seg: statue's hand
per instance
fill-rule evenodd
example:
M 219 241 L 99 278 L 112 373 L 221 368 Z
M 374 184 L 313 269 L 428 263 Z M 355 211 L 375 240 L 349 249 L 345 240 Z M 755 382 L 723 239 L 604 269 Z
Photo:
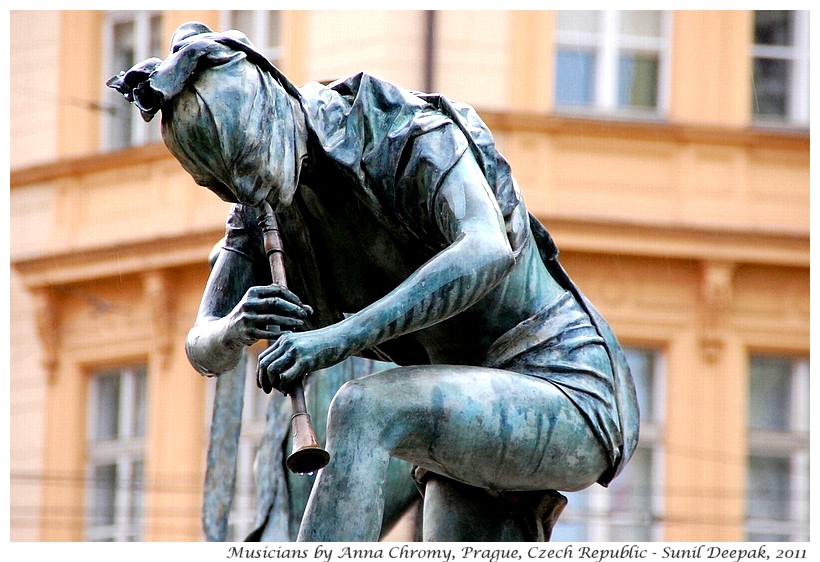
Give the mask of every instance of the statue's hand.
M 303 304 L 297 296 L 286 288 L 278 285 L 252 286 L 228 315 L 225 339 L 229 346 L 248 346 L 261 339 L 277 339 L 281 333 L 278 328 L 293 330 L 302 329 L 305 325 L 305 320 L 313 311 L 308 305 Z
M 290 332 L 282 333 L 274 343 L 260 354 L 257 375 L 257 385 L 267 393 L 275 389 L 287 394 L 289 388 L 313 371 L 334 365 L 346 357 L 344 341 L 335 325 L 325 328 L 298 333 Z

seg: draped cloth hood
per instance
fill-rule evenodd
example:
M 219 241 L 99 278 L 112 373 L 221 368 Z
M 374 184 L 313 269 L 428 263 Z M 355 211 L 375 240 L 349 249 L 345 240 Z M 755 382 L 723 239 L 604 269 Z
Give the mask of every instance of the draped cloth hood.
M 283 196 L 283 207 L 289 203 L 298 185 L 300 168 L 306 153 L 306 130 L 297 90 L 280 71 L 258 52 L 244 34 L 234 30 L 216 34 L 202 24 L 193 22 L 181 26 L 172 37 L 170 53 L 166 59 L 150 58 L 110 79 L 106 84 L 121 93 L 139 109 L 144 120 L 149 121 L 161 110 L 163 139 L 167 147 L 198 184 L 209 188 L 227 201 L 257 206 L 273 187 Z

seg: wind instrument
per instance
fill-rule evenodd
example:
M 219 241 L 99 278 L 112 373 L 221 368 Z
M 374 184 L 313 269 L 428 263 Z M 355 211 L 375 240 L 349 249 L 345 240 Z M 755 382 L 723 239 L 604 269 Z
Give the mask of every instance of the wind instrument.
M 292 451 L 285 463 L 291 472 L 301 474 L 313 473 L 326 466 L 330 457 L 327 451 L 319 446 L 316 434 L 307 409 L 305 400 L 303 380 L 289 390 L 293 414 L 291 420 L 291 425 L 293 442 Z M 263 233 L 265 251 L 269 262 L 273 283 L 287 288 L 282 242 L 275 215 L 269 203 L 264 201 L 261 206 L 262 213 L 259 219 L 259 223 Z

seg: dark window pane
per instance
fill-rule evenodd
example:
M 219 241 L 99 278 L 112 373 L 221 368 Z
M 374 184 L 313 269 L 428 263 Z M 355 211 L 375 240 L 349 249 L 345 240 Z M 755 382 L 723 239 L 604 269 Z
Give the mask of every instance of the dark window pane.
M 639 404 L 639 409 L 641 416 L 641 420 L 646 422 L 655 421 L 655 410 L 653 398 L 655 391 L 655 382 L 654 378 L 655 366 L 655 354 L 649 350 L 632 348 L 628 348 L 624 350 L 634 381 Z
M 564 494 L 568 499 L 568 504 L 555 525 L 551 539 L 553 541 L 567 542 L 584 541 L 589 540 L 589 521 L 592 516 L 589 501 L 590 490 L 586 489 L 578 492 Z
M 783 533 L 772 533 L 774 532 L 764 533 L 752 532 L 747 534 L 747 542 L 786 542 L 790 540 L 790 535 Z
M 651 526 L 649 521 L 641 521 L 638 517 L 634 521 L 628 522 L 617 521 L 612 523 L 611 532 L 611 539 L 620 542 L 648 542 L 651 538 Z
M 659 64 L 657 55 L 624 53 L 619 58 L 618 95 L 618 103 L 620 107 L 656 108 L 657 103 Z
M 646 514 L 651 513 L 652 490 L 652 452 L 650 448 L 639 447 L 621 474 L 611 483 L 608 491 L 611 496 L 612 504 L 611 512 L 619 514 L 619 518 L 622 514 Z
M 794 40 L 793 31 L 794 28 L 793 23 L 794 12 L 790 11 L 755 11 L 754 40 L 755 44 L 764 45 L 771 45 L 788 46 L 793 45 Z
M 751 359 L 749 419 L 749 428 L 779 431 L 786 431 L 790 429 L 789 415 L 791 408 L 791 376 L 792 362 L 787 358 L 757 356 Z
M 588 540 L 587 525 L 581 522 L 571 522 L 563 521 L 559 519 L 553 530 L 550 541 L 555 542 L 582 542 Z
M 120 377 L 117 373 L 108 375 L 100 375 L 94 378 L 95 392 L 91 393 L 96 402 L 93 406 L 96 411 L 96 418 L 92 421 L 91 438 L 98 441 L 117 439 L 119 435 L 120 387 Z
M 155 15 L 150 18 L 150 23 L 149 56 L 165 57 L 165 49 L 163 49 L 162 25 L 162 19 L 161 15 Z
M 113 52 L 114 62 L 114 67 L 120 69 L 126 69 L 135 64 L 135 50 L 134 52 L 135 37 L 134 24 L 132 20 L 127 22 L 119 23 L 114 25 L 113 30 L 114 54 Z
M 251 36 L 254 35 L 254 22 L 255 12 L 252 10 L 234 10 L 230 12 L 230 20 L 229 27 L 236 30 L 240 31 L 246 35 L 257 47 L 262 47 L 256 43 L 261 39 L 260 38 Z
M 789 520 L 789 511 L 788 506 L 791 498 L 789 487 L 790 465 L 788 458 L 776 457 L 754 456 L 750 458 L 749 466 L 747 500 L 747 516 L 754 519 L 783 520 Z
M 268 47 L 275 47 L 279 46 L 281 41 L 280 32 L 280 12 L 273 10 L 268 12 L 268 37 L 267 39 Z
M 787 96 L 790 72 L 792 63 L 786 60 L 776 59 L 756 58 L 754 62 L 753 75 L 753 106 L 755 115 L 785 116 L 787 111 Z
M 555 97 L 557 105 L 582 106 L 591 105 L 593 97 L 593 80 L 595 72 L 595 54 L 591 51 L 559 49 L 557 54 L 556 77 L 556 90 Z
M 134 47 L 135 35 L 134 24 L 131 20 L 113 25 L 113 43 L 114 47 L 112 72 L 118 72 L 123 69 L 127 69 L 137 62 Z M 116 149 L 127 147 L 130 143 L 132 133 L 131 118 L 132 109 L 128 104 L 112 103 L 114 114 L 111 125 L 109 128 L 111 136 L 111 148 Z M 115 95 L 111 91 L 112 98 Z
M 141 460 L 135 460 L 131 466 L 130 497 L 130 522 L 136 535 L 136 540 L 139 540 L 139 531 L 141 527 L 143 510 L 144 486 L 144 462 Z
M 133 437 L 141 437 L 145 435 L 145 425 L 147 405 L 147 375 L 144 368 L 138 368 L 135 373 L 134 378 L 134 385 L 133 408 L 134 415 L 133 426 Z
M 115 517 L 117 478 L 117 467 L 114 463 L 105 465 L 98 465 L 93 468 L 92 481 L 92 489 L 90 511 L 90 521 L 92 525 L 110 525 L 114 523 Z

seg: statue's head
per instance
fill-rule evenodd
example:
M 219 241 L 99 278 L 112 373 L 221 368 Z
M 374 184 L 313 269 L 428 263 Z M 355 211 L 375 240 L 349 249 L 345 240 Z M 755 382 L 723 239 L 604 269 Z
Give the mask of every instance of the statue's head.
M 214 33 L 201 23 L 192 22 L 179 27 L 171 40 L 171 52 L 165 60 L 149 59 L 112 78 L 108 83 L 138 107 L 144 119 L 148 121 L 161 111 L 163 140 L 170 151 L 198 184 L 208 188 L 225 200 L 257 206 L 264 198 L 276 209 L 289 205 L 297 186 L 301 162 L 305 155 L 306 127 L 297 89 L 238 32 Z

